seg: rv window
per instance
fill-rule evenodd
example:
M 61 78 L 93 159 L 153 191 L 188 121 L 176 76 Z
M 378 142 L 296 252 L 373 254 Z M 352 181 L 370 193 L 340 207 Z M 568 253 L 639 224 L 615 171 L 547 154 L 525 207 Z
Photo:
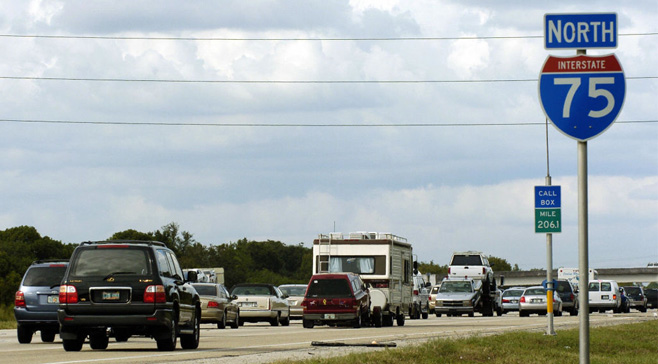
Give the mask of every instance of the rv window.
M 351 272 L 361 274 L 373 274 L 375 271 L 374 261 L 374 257 L 336 257 L 332 256 L 330 260 L 330 272 Z

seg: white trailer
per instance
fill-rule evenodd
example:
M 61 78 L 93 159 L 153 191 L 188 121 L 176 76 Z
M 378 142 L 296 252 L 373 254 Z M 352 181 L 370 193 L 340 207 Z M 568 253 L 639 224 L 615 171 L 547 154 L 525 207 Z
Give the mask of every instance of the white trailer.
M 579 286 L 579 268 L 569 268 L 559 267 L 557 271 L 558 280 L 567 280 L 571 282 L 576 288 Z M 590 282 L 598 279 L 598 272 L 594 269 L 589 269 L 588 275 L 588 279 Z
M 320 273 L 351 272 L 359 274 L 362 280 L 370 286 L 371 304 L 371 312 L 376 307 L 382 310 L 382 326 L 392 326 L 394 318 L 399 326 L 404 325 L 405 315 L 411 315 L 413 286 L 413 256 L 411 244 L 404 238 L 388 233 L 364 232 L 355 232 L 345 236 L 341 233 L 320 234 L 313 242 L 313 274 Z

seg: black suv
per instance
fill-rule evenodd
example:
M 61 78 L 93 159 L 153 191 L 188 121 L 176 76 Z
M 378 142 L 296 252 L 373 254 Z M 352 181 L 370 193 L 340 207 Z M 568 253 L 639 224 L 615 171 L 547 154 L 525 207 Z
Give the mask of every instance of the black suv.
M 85 242 L 76 248 L 71 257 L 69 267 L 60 285 L 58 318 L 63 346 L 66 351 L 80 351 L 87 335 L 92 349 L 107 349 L 110 334 L 118 341 L 126 341 L 132 335 L 150 336 L 155 339 L 159 350 L 174 350 L 179 336 L 183 349 L 196 349 L 199 343 L 201 309 L 199 295 L 189 282 L 184 280 L 182 270 L 173 252 L 160 242 L 125 240 Z M 189 281 L 196 280 L 195 274 L 190 272 Z
M 68 265 L 68 260 L 40 260 L 32 263 L 23 276 L 19 289 L 15 294 L 14 314 L 17 322 L 17 338 L 19 343 L 31 343 L 34 331 L 40 331 L 42 342 L 53 342 L 56 334 L 60 331 L 57 316 L 59 286 Z

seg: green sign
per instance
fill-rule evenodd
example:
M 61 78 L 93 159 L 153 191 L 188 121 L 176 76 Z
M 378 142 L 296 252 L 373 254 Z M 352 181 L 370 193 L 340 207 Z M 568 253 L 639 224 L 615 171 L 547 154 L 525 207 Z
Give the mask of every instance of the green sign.
M 535 233 L 561 233 L 561 208 L 543 208 L 541 209 L 535 209 Z

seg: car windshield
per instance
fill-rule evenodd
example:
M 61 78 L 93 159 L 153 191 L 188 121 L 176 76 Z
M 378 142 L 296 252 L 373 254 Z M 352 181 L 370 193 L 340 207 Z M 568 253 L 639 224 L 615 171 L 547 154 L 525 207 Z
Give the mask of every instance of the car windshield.
M 273 295 L 272 292 L 268 286 L 238 286 L 234 287 L 231 293 L 238 296 L 266 296 Z
M 279 289 L 285 294 L 289 296 L 304 296 L 306 291 L 307 286 L 303 285 L 305 286 L 280 286 Z
M 46 286 L 50 287 L 54 286 L 59 285 L 65 273 L 67 267 L 65 266 L 47 267 L 33 267 L 29 269 L 27 273 L 23 282 L 23 286 Z
M 193 284 L 194 288 L 195 288 L 199 295 L 214 296 L 218 296 L 217 287 L 213 285 L 203 285 Z
M 316 279 L 310 282 L 307 292 L 306 297 L 313 298 L 352 298 L 352 293 L 347 280 L 339 278 L 340 279 Z
M 472 286 L 470 282 L 457 282 L 453 281 L 453 282 L 447 281 L 449 282 L 443 282 L 440 288 L 439 293 L 464 293 L 473 292 Z
M 121 248 L 100 248 L 96 249 L 85 249 L 81 250 L 76 261 L 73 266 L 72 276 L 102 276 L 106 277 L 121 274 L 127 274 L 150 275 L 150 262 L 147 251 L 143 249 Z
M 518 297 L 522 296 L 523 292 L 523 290 L 507 290 L 503 293 L 502 297 Z
M 526 296 L 534 296 L 539 295 L 543 296 L 547 294 L 543 288 L 534 288 L 532 289 L 527 289 L 524 294 Z

